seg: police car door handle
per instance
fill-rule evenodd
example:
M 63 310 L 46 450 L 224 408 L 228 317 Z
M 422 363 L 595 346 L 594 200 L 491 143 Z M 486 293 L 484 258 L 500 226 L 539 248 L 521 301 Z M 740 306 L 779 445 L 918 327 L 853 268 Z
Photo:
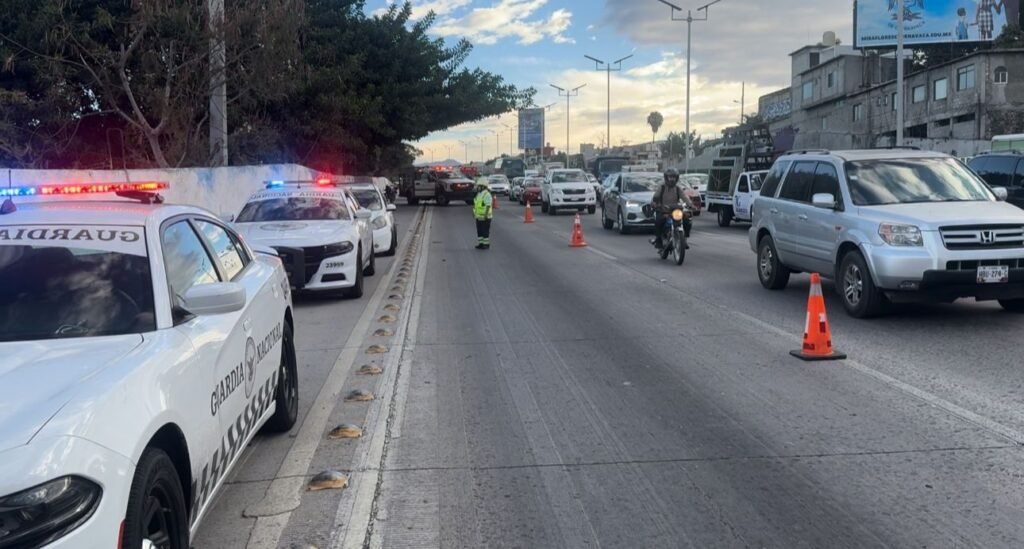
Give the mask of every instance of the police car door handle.
M 243 328 L 245 332 L 251 332 L 251 330 L 252 322 L 250 318 L 247 318 L 243 320 Z
M 808 216 L 804 214 L 801 214 L 797 217 L 801 220 L 805 220 L 804 221 L 808 220 Z

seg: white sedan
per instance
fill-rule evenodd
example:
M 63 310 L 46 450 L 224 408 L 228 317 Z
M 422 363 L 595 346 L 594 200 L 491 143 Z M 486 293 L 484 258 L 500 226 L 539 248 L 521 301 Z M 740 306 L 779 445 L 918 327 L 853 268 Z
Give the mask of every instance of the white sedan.
M 369 225 L 372 215 L 369 210 L 362 208 L 346 188 L 330 180 L 320 180 L 316 182 L 269 182 L 266 189 L 251 196 L 235 220 L 234 226 L 250 243 L 274 248 L 284 263 L 293 288 L 311 291 L 340 291 L 350 298 L 363 297 L 364 277 L 375 275 L 375 261 L 373 233 Z
M 510 183 L 507 177 L 504 175 L 496 174 L 498 175 L 493 175 L 488 178 L 488 182 L 491 188 L 491 192 L 496 195 L 508 195 L 510 191 Z
M 159 204 L 150 191 L 166 187 L 159 183 L 33 187 L 0 187 L 0 236 L 0 420 L 0 547 L 97 548 L 186 547 L 215 495 L 246 446 L 260 428 L 287 432 L 297 420 L 298 392 L 290 291 L 280 259 L 255 252 L 212 214 L 199 208 Z M 82 193 L 121 190 L 126 200 L 90 201 Z M 64 194 L 76 194 L 75 200 L 61 200 Z

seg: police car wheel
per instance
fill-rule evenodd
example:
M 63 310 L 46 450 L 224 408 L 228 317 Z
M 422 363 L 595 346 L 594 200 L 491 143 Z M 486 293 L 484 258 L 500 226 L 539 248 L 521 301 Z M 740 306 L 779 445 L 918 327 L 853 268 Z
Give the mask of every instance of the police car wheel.
M 361 298 L 364 292 L 364 275 L 362 269 L 356 269 L 356 278 L 354 286 L 345 290 L 344 295 L 345 297 L 354 299 Z M 362 254 L 361 248 L 360 248 L 358 253 Z
M 169 456 L 160 448 L 148 448 L 142 455 L 136 468 L 130 492 L 125 520 L 122 547 L 134 549 L 142 547 L 154 547 L 160 549 L 189 549 L 188 517 L 184 495 L 174 464 Z
M 398 242 L 397 241 L 397 230 L 393 228 L 391 235 L 390 248 L 386 251 L 381 253 L 380 255 L 385 256 L 393 256 L 396 254 Z
M 282 340 L 282 352 L 275 398 L 275 413 L 266 424 L 266 430 L 270 432 L 286 432 L 296 423 L 298 412 L 298 386 L 296 353 L 293 338 L 293 331 L 291 325 L 286 323 Z
M 365 268 L 364 273 L 365 276 L 374 276 L 376 271 L 375 260 L 375 254 L 371 253 L 369 263 Z

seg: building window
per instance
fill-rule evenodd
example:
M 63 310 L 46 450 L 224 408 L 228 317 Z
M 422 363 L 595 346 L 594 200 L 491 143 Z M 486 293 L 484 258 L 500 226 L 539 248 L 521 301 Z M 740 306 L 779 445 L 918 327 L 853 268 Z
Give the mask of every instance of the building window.
M 809 55 L 809 67 L 813 67 L 817 66 L 820 62 L 820 52 L 811 52 Z
M 994 82 L 997 84 L 1006 84 L 1008 81 L 1008 73 L 1007 69 L 1003 66 L 995 67 L 994 74 Z
M 828 128 L 828 118 L 826 117 L 822 117 L 821 120 L 821 129 L 823 130 L 827 130 Z
M 962 91 L 975 88 L 975 67 L 973 64 L 965 67 L 961 67 L 957 69 L 957 91 Z
M 813 81 L 803 82 L 802 89 L 802 97 L 803 101 L 809 101 L 813 96 Z
M 897 103 L 897 93 L 893 92 L 890 97 L 891 107 L 891 111 L 896 111 Z
M 853 121 L 856 122 L 863 120 L 863 104 L 855 104 L 853 107 Z
M 918 103 L 926 101 L 926 88 L 923 84 L 912 88 L 912 103 Z
M 836 82 L 836 73 L 837 72 L 833 71 L 828 73 L 826 78 L 827 82 L 827 88 L 831 89 L 835 86 Z
M 958 116 L 953 119 L 953 124 L 958 124 L 975 121 L 976 118 L 974 112 Z
M 933 100 L 945 100 L 948 95 L 948 79 L 944 78 L 934 80 L 933 85 Z

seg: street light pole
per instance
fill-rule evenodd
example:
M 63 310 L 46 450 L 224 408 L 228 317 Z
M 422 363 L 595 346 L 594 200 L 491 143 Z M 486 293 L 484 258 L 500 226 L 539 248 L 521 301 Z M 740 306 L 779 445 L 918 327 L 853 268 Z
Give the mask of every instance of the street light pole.
M 509 157 L 515 156 L 515 153 L 513 147 L 514 126 L 502 123 L 502 124 L 509 132 Z
M 671 8 L 671 21 L 687 21 L 687 47 L 686 76 L 686 118 L 685 122 L 686 142 L 686 149 L 684 153 L 685 163 L 684 172 L 689 172 L 689 166 L 690 154 L 692 143 L 690 128 L 690 99 L 691 91 L 690 87 L 691 73 L 691 55 L 692 33 L 692 23 L 695 21 L 708 21 L 709 7 L 721 1 L 722 0 L 715 0 L 696 9 L 699 12 L 704 11 L 704 18 L 693 18 L 691 10 L 687 10 L 687 15 L 685 19 L 676 17 L 676 11 L 682 12 L 682 8 L 665 0 L 657 0 L 660 2 L 667 5 Z
M 566 99 L 566 140 L 565 159 L 566 167 L 568 167 L 568 158 L 570 146 L 570 98 L 578 96 L 580 89 L 586 86 L 586 83 L 570 90 L 560 87 L 553 84 L 548 84 L 552 87 L 558 90 L 560 97 L 564 96 Z
M 745 111 L 745 80 L 741 84 L 741 98 L 739 101 L 733 100 L 733 102 L 739 104 L 741 108 L 739 122 L 741 126 L 743 123 Z
M 610 78 L 611 72 L 618 72 L 622 70 L 621 63 L 634 56 L 631 54 L 610 63 L 604 61 L 588 55 L 584 55 L 585 58 L 595 62 L 595 70 L 602 70 L 606 72 L 607 76 L 607 136 L 606 140 L 610 149 L 611 140 L 610 131 Z M 601 69 L 601 65 L 605 65 L 605 69 Z M 612 69 L 612 65 L 616 65 L 616 68 Z
M 500 157 L 500 132 L 493 130 L 489 130 L 489 132 L 495 136 L 496 141 L 495 146 L 496 144 L 496 158 Z
M 460 142 L 465 148 L 465 162 L 468 164 L 472 163 L 471 162 L 469 156 L 469 143 L 465 141 L 459 140 L 459 144 Z
M 904 67 L 903 59 L 904 45 L 904 0 L 897 0 L 896 5 L 898 13 L 897 16 L 897 42 L 896 55 L 897 59 L 896 106 L 896 140 L 895 145 L 898 147 L 903 145 L 904 135 Z

